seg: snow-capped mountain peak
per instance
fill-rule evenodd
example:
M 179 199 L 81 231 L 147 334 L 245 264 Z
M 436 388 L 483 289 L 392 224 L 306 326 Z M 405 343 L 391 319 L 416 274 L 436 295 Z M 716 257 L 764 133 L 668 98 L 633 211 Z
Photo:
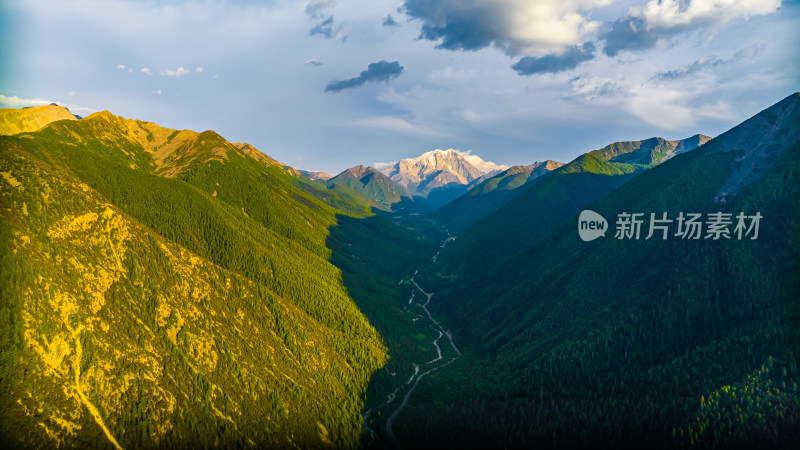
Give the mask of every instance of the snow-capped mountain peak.
M 425 195 L 436 188 L 465 186 L 491 172 L 507 169 L 507 166 L 497 165 L 469 152 L 452 149 L 443 150 L 435 149 L 417 157 L 400 160 L 393 165 L 382 170 L 383 173 L 413 193 Z

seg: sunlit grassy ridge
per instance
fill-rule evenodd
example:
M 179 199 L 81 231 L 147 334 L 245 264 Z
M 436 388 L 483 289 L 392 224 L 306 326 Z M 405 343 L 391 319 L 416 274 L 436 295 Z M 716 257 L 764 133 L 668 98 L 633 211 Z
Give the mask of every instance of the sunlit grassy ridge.
M 28 132 L 37 131 L 49 123 L 60 120 L 77 120 L 75 116 L 69 112 L 66 108 L 53 105 L 40 106 L 21 109 L 0 109 L 0 135 L 12 135 L 23 132 Z
M 324 202 L 346 204 L 352 212 L 366 210 L 335 192 L 321 191 L 271 159 L 257 158 L 212 132 L 177 131 L 101 113 L 79 121 L 55 122 L 38 132 L 1 138 L 0 220 L 2 313 L 2 373 L 0 387 L 2 441 L 8 444 L 30 446 L 110 444 L 115 441 L 123 447 L 190 445 L 320 447 L 332 443 L 346 448 L 358 444 L 362 397 L 371 373 L 383 364 L 386 354 L 381 339 L 347 294 L 324 241 L 339 211 Z

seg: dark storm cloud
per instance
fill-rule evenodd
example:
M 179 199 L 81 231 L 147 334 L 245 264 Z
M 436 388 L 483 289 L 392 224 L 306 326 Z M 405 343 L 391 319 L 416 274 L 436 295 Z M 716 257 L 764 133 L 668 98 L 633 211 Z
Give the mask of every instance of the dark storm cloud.
M 401 25 L 396 21 L 394 19 L 391 14 L 388 14 L 386 18 L 385 18 L 383 22 L 383 26 L 390 27 L 396 27 Z
M 563 54 L 550 54 L 540 57 L 525 56 L 516 63 L 512 67 L 518 74 L 527 76 L 540 73 L 554 73 L 575 68 L 583 62 L 590 60 L 594 57 L 595 47 L 592 43 L 585 43 L 580 46 L 571 46 Z
M 369 64 L 367 70 L 361 72 L 358 77 L 345 80 L 339 80 L 330 82 L 326 87 L 324 92 L 339 92 L 345 89 L 357 87 L 369 82 L 378 82 L 389 81 L 400 75 L 404 69 L 397 61 L 389 62 L 383 60 Z

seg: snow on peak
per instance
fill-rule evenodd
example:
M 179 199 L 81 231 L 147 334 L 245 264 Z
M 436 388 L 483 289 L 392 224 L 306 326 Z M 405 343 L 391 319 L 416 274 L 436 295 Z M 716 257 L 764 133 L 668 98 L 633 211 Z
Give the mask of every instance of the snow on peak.
M 446 150 L 438 149 L 426 152 L 418 157 L 403 159 L 392 164 L 382 163 L 372 164 L 385 175 L 389 177 L 414 193 L 421 192 L 425 193 L 431 190 L 459 184 L 465 186 L 489 174 L 504 170 L 509 167 L 485 160 L 469 151 L 463 151 L 451 148 Z
M 456 149 L 450 148 L 446 150 L 436 149 L 426 152 L 415 158 L 409 158 L 401 160 L 409 164 L 417 163 L 427 166 L 435 166 L 437 160 L 448 159 L 448 157 L 459 157 L 465 160 L 478 170 L 485 174 L 497 171 L 507 170 L 510 166 L 498 164 L 491 161 L 487 161 L 477 155 L 472 154 L 472 150 L 463 151 Z M 398 162 L 397 160 L 389 163 L 374 163 L 373 166 L 384 173 L 389 173 Z

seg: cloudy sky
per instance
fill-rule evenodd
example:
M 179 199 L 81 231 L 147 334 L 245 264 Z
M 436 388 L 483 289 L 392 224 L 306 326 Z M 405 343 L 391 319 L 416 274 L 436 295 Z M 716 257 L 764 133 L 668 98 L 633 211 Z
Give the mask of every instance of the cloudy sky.
M 466 150 L 500 164 L 525 164 L 544 159 L 566 160 L 614 141 L 652 137 L 683 138 L 699 132 L 715 136 L 800 88 L 800 2 L 773 0 L 293 0 L 116 1 L 102 0 L 0 0 L 0 103 L 14 107 L 53 102 L 65 105 L 80 115 L 106 109 L 117 115 L 155 122 L 170 128 L 217 131 L 230 141 L 248 142 L 275 158 L 299 168 L 336 172 L 356 164 L 384 162 L 415 156 L 435 148 Z

